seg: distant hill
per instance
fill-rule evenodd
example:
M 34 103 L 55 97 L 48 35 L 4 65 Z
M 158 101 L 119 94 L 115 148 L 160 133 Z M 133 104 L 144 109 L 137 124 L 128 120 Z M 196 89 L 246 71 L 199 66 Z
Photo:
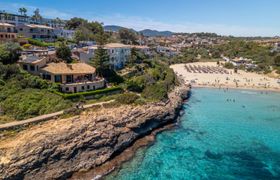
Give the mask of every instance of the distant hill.
M 170 31 L 159 31 L 155 30 L 147 29 L 141 31 L 137 31 L 133 29 L 129 29 L 131 30 L 135 32 L 141 33 L 145 36 L 150 36 L 148 37 L 155 36 L 165 36 L 165 37 L 173 35 L 174 33 Z M 108 25 L 104 26 L 104 28 L 105 31 L 118 32 L 120 29 L 125 28 L 125 27 L 114 25 Z M 126 28 L 128 29 L 130 28 Z
M 104 28 L 105 31 L 118 32 L 121 28 L 122 30 L 124 27 L 125 29 L 125 27 L 114 25 L 107 25 L 105 26 L 104 27 Z M 130 29 L 131 31 L 138 32 L 133 29 Z M 130 28 L 126 28 L 127 29 L 128 29 Z
M 146 29 L 138 32 L 141 33 L 145 36 L 163 36 L 167 37 L 168 36 L 172 36 L 173 34 L 173 32 L 169 31 L 160 31 L 154 30 Z

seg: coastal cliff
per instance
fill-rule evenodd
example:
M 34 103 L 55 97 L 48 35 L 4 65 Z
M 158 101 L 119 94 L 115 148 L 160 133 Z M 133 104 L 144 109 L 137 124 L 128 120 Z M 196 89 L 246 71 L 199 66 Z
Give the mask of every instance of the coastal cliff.
M 101 165 L 131 145 L 138 139 L 148 134 L 154 130 L 166 124 L 174 122 L 178 116 L 184 99 L 188 97 L 188 87 L 184 86 L 180 86 L 175 88 L 170 94 L 167 102 L 150 103 L 140 106 L 124 105 L 117 107 L 93 109 L 85 112 L 78 116 L 66 119 L 52 120 L 40 125 L 35 126 L 20 133 L 14 138 L 5 140 L 0 143 L 0 179 L 64 179 L 71 176 L 75 172 L 82 170 L 87 170 Z

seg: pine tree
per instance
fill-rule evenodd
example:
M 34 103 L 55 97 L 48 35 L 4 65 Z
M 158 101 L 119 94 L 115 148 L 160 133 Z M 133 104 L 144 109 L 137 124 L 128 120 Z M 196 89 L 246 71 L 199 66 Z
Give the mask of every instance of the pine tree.
M 103 76 L 103 72 L 109 68 L 109 56 L 106 49 L 103 48 L 103 46 L 97 46 L 99 47 L 95 50 L 95 54 L 91 62 L 91 63 L 96 69 L 96 73 L 97 75 L 102 77 Z

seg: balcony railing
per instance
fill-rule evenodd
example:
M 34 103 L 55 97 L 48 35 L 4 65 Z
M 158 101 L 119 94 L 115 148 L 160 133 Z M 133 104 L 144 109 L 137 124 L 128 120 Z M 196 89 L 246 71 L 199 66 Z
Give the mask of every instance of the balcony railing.
M 5 33 L 17 33 L 17 31 L 15 30 L 9 30 L 11 31 L 0 29 L 0 32 Z

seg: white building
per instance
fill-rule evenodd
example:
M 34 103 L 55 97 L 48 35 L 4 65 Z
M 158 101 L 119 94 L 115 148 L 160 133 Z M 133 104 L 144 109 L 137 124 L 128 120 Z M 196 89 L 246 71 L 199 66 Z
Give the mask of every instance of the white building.
M 178 52 L 175 48 L 162 46 L 157 46 L 156 49 L 157 52 L 166 55 L 164 56 L 172 57 L 178 54 Z
M 146 55 L 147 56 L 151 56 L 152 54 L 152 53 L 151 49 L 147 46 L 132 45 L 131 48 L 134 48 L 140 51 Z
M 74 38 L 75 31 L 73 30 L 68 30 L 61 28 L 56 28 L 58 29 L 54 29 L 54 33 L 56 36 L 57 37 L 63 38 L 69 40 L 73 40 Z
M 103 48 L 107 50 L 109 57 L 110 55 L 110 59 L 109 63 L 111 68 L 114 69 L 119 69 L 123 68 L 129 57 L 131 53 L 131 46 L 118 43 L 108 43 L 110 44 L 106 44 Z M 97 45 L 93 45 L 85 48 L 78 49 L 74 54 L 78 56 L 80 61 L 87 63 L 91 60 L 90 59 L 94 57 L 95 51 L 98 47 Z
M 64 27 L 66 22 L 62 20 L 60 21 L 55 20 L 57 19 L 51 19 L 45 18 L 39 19 L 37 20 L 31 17 L 32 16 L 23 15 L 8 13 L 0 11 L 0 20 L 3 22 L 9 23 L 14 25 L 16 26 L 24 24 L 35 24 L 46 25 L 54 28 L 63 27 Z

